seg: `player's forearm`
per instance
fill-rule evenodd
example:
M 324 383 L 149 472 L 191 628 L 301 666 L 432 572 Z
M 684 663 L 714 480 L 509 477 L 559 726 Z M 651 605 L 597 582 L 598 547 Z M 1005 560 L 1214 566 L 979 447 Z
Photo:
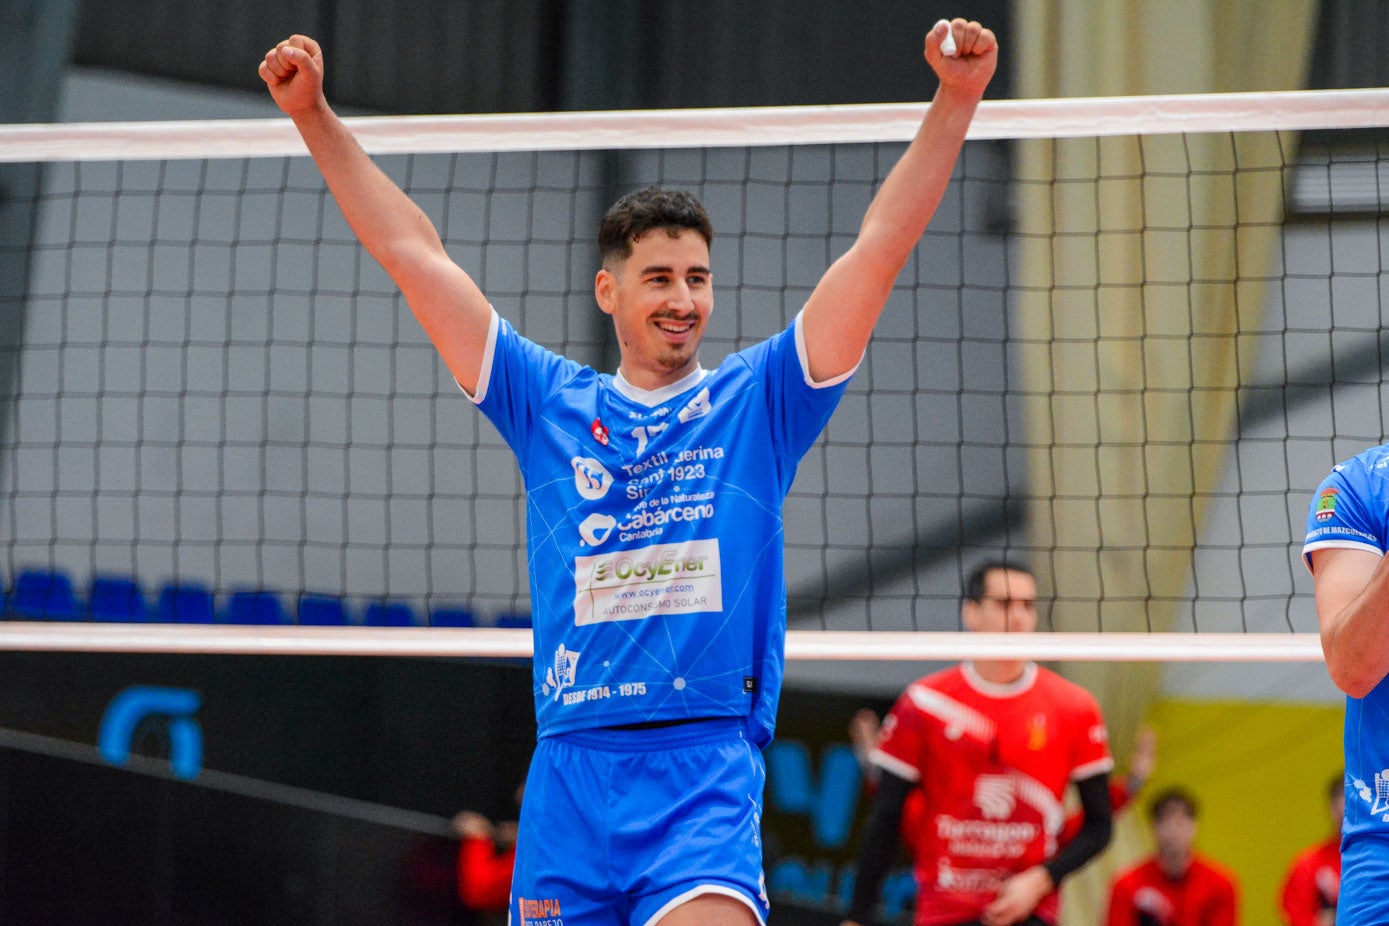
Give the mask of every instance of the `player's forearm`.
M 1089 862 L 1108 846 L 1112 835 L 1112 812 L 1107 775 L 1099 774 L 1076 783 L 1083 814 L 1081 828 L 1068 844 L 1062 847 L 1055 856 L 1043 865 L 1054 887 L 1059 885 L 1063 879 Z
M 879 891 L 896 852 L 903 807 L 907 793 L 912 789 L 912 784 L 889 772 L 884 771 L 862 837 L 853 892 L 844 923 L 866 923 L 871 921 L 871 914 L 879 899 Z
M 354 234 L 373 257 L 394 277 L 412 256 L 441 252 L 442 244 L 435 228 L 422 211 L 369 157 L 340 118 L 325 103 L 318 107 L 294 114 L 293 120 Z
M 885 264 L 894 277 L 910 256 L 943 197 L 980 97 L 972 92 L 959 90 L 943 85 L 938 91 L 912 142 L 889 174 L 870 205 L 862 224 L 857 244 L 867 249 Z

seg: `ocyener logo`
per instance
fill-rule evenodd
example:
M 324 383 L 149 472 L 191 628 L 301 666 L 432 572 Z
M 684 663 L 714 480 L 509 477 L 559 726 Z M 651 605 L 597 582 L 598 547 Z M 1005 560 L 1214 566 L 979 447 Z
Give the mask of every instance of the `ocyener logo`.
M 602 582 L 614 579 L 623 580 L 631 579 L 649 581 L 657 581 L 691 572 L 702 571 L 708 557 L 704 555 L 682 556 L 674 550 L 666 549 L 656 558 L 646 560 L 636 556 L 624 555 L 598 563 L 594 569 L 594 581 Z

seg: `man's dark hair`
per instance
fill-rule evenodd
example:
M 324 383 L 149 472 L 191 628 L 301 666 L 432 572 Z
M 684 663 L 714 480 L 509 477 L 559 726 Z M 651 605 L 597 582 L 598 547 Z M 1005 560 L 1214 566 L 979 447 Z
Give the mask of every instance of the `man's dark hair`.
M 1161 791 L 1154 796 L 1150 804 L 1149 815 L 1151 821 L 1156 822 L 1166 814 L 1171 807 L 1180 806 L 1193 820 L 1199 816 L 1199 806 L 1194 796 L 1187 789 L 1180 787 L 1170 787 Z
M 1329 802 L 1344 796 L 1344 774 L 1339 772 L 1336 776 L 1329 780 L 1327 787 L 1326 794 Z
M 712 225 L 704 208 L 697 198 L 687 191 L 648 187 L 625 195 L 610 207 L 599 226 L 598 241 L 601 261 L 606 266 L 611 262 L 621 262 L 631 255 L 633 242 L 652 230 L 663 229 L 673 236 L 686 229 L 694 230 L 702 236 L 707 244 L 712 244 Z
M 981 602 L 985 596 L 987 575 L 994 570 L 1005 570 L 1019 572 L 1035 577 L 1031 570 L 1025 566 L 1004 560 L 990 560 L 980 564 L 969 574 L 965 586 L 965 595 L 968 600 L 977 603 Z

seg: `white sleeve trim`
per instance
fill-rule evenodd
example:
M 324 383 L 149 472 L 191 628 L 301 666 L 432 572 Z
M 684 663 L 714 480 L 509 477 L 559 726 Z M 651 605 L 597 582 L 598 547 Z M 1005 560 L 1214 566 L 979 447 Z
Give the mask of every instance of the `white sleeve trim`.
M 1310 573 L 1312 569 L 1309 554 L 1315 550 L 1333 548 L 1355 549 L 1370 552 L 1381 557 L 1385 556 L 1385 551 L 1372 544 L 1346 539 L 1330 539 L 1332 540 L 1315 541 L 1305 544 L 1302 550 L 1302 561 Z
M 1113 770 L 1114 764 L 1112 757 L 1105 757 L 1077 767 L 1071 773 L 1071 780 L 1077 782 L 1085 780 L 1099 774 L 1107 774 Z
M 495 309 L 491 309 L 491 313 L 484 351 L 481 361 L 476 389 L 476 393 L 470 393 L 460 382 L 459 387 L 474 404 L 480 404 L 485 400 L 490 379 L 495 349 L 499 328 L 500 318 Z
M 794 334 L 796 348 L 805 383 L 813 389 L 820 389 L 832 387 L 844 382 L 854 375 L 866 354 L 866 350 L 851 369 L 837 376 L 827 380 L 818 382 L 813 379 L 809 367 L 809 361 L 804 338 L 802 317 L 804 309 L 796 315 L 793 322 Z
M 876 748 L 869 753 L 869 760 L 875 765 L 903 779 L 914 783 L 920 781 L 920 770 L 914 766 L 902 760 L 888 754 Z

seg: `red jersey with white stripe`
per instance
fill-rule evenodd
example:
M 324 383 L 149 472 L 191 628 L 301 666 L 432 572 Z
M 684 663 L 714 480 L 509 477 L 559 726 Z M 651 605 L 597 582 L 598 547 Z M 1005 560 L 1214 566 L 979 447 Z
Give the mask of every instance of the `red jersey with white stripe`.
M 884 722 L 872 761 L 902 778 L 919 783 L 924 809 L 914 841 L 918 894 L 915 921 L 919 926 L 938 926 L 977 919 L 1007 877 L 1053 857 L 1065 818 L 1062 800 L 1067 783 L 1111 771 L 1113 763 L 1098 703 L 1088 691 L 1048 670 L 1029 663 L 1019 681 L 1003 686 L 986 681 L 968 662 L 916 681 L 903 693 Z M 1053 893 L 1034 912 L 1046 922 L 1055 922 L 1058 900 Z

